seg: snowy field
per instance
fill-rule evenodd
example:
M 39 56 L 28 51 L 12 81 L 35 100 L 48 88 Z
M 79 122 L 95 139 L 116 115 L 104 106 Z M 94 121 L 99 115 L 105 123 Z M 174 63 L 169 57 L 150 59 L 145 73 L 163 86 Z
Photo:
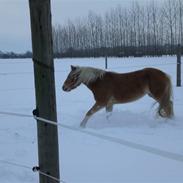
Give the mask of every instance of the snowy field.
M 59 127 L 60 165 L 60 170 L 61 178 L 67 183 L 170 183 L 183 183 L 183 161 L 177 161 L 146 152 L 107 141 L 84 134 Z M 173 153 L 179 154 L 183 156 L 183 113 L 182 109 L 183 105 L 183 87 L 176 88 L 176 57 L 159 57 L 157 58 L 108 58 L 108 70 L 119 72 L 127 72 L 147 67 L 153 67 L 161 69 L 170 75 L 172 80 L 174 93 L 174 102 L 175 118 L 171 120 L 166 120 L 156 117 L 155 112 L 157 106 L 153 106 L 154 101 L 147 96 L 135 102 L 127 104 L 115 105 L 112 116 L 107 120 L 105 110 L 102 110 L 94 115 L 89 121 L 85 130 L 104 135 L 121 139 L 148 146 Z M 31 171 L 31 168 L 37 164 L 37 138 L 36 123 L 34 119 L 30 118 L 2 115 L 1 113 L 0 118 L 1 123 L 0 130 L 0 183 L 29 183 L 38 182 L 38 174 Z M 32 115 L 32 111 L 35 107 L 34 80 L 32 63 L 30 59 L 20 60 L 0 60 L 0 112 L 5 111 Z M 70 65 L 91 66 L 104 69 L 104 57 L 97 59 L 67 59 L 55 60 L 56 87 L 57 101 L 57 113 L 59 122 L 74 127 L 78 127 L 85 114 L 93 104 L 94 100 L 91 92 L 83 85 L 68 93 L 62 91 L 61 87 L 70 69 Z

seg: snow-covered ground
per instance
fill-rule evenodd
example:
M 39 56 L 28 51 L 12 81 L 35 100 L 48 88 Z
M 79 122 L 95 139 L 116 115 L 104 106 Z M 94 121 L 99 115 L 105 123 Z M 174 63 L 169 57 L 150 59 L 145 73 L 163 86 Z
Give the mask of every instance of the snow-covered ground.
M 133 183 L 183 183 L 183 162 L 172 160 L 142 151 L 133 149 L 125 146 L 100 139 L 84 134 L 59 127 L 60 162 L 61 178 L 67 183 Z M 153 67 L 161 69 L 170 75 L 172 79 L 174 92 L 174 102 L 175 118 L 169 121 L 160 118 L 156 118 L 155 112 L 157 106 L 153 106 L 154 101 L 147 96 L 135 102 L 126 104 L 116 105 L 112 115 L 107 121 L 104 109 L 94 115 L 89 121 L 86 130 L 120 139 L 127 140 L 136 143 L 146 145 L 163 150 L 183 155 L 183 148 L 182 144 L 183 134 L 183 114 L 182 110 L 183 104 L 183 87 L 176 87 L 176 57 L 166 57 L 150 58 L 108 58 L 108 70 L 119 72 L 126 72 L 148 67 Z M 34 119 L 30 118 L 2 115 L 1 113 L 0 118 L 1 125 L 0 130 L 0 183 L 27 183 L 38 182 L 38 174 L 31 172 L 31 167 L 37 165 L 37 138 L 36 123 Z M 4 111 L 27 114 L 30 114 L 35 107 L 34 82 L 32 63 L 29 58 L 24 60 L 0 60 L 0 111 Z M 76 89 L 68 93 L 62 91 L 61 87 L 70 69 L 70 65 L 91 66 L 105 69 L 104 68 L 105 63 L 104 58 L 94 59 L 67 59 L 55 60 L 57 104 L 57 113 L 59 122 L 74 127 L 78 127 L 88 109 L 93 105 L 94 101 L 92 94 L 86 87 L 82 85 Z

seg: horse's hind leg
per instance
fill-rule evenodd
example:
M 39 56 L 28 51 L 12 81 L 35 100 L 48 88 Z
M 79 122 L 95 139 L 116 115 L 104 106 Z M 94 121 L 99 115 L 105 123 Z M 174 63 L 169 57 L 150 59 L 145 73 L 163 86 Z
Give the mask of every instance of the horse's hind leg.
M 165 108 L 164 107 L 165 113 L 166 113 L 168 118 L 172 118 L 174 115 L 173 106 L 173 102 L 170 100 Z
M 172 118 L 174 114 L 172 113 L 174 113 L 173 110 L 173 103 L 171 99 L 172 98 L 171 89 L 171 85 L 167 85 L 167 86 L 164 91 L 163 91 L 161 96 L 159 100 L 159 105 L 158 112 L 161 117 L 168 118 Z
M 154 77 L 150 77 L 149 84 L 149 90 L 150 94 L 159 104 L 158 110 L 157 113 L 160 116 L 166 118 L 172 118 L 174 114 L 173 115 L 173 110 L 172 93 L 172 86 L 170 78 L 165 74 L 159 73 L 159 78 L 158 76 L 158 72 Z
M 107 113 L 106 118 L 109 119 L 109 118 L 112 114 L 113 106 L 113 104 L 108 104 L 106 107 L 106 111 Z
M 80 127 L 86 128 L 85 127 L 87 122 L 92 115 L 104 107 L 105 106 L 100 105 L 96 103 L 95 103 L 90 110 L 86 113 L 85 117 L 82 121 L 80 125 Z

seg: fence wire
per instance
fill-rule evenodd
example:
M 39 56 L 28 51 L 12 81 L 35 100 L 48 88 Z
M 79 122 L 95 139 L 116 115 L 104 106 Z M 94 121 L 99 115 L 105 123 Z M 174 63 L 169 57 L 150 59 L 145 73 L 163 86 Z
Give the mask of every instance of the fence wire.
M 33 171 L 33 168 L 29 166 L 25 165 L 15 162 L 13 162 L 5 160 L 0 160 L 0 163 L 9 165 L 14 166 L 20 168 L 26 169 L 31 171 L 32 169 Z M 62 180 L 48 174 L 47 174 L 40 170 L 35 171 L 33 172 L 38 172 L 39 174 L 49 178 L 53 180 L 57 180 L 55 181 L 62 183 L 66 183 L 66 182 Z
M 115 69 L 128 68 L 143 67 L 153 67 L 160 66 L 173 65 L 177 65 L 177 63 L 175 62 L 173 63 L 163 63 L 153 64 L 149 63 L 149 64 L 130 65 L 124 66 L 112 67 L 108 66 L 108 69 Z M 35 72 L 31 71 L 33 72 L 0 72 L 0 75 L 4 76 L 13 75 L 31 75 Z M 55 73 L 63 73 L 71 71 L 67 69 L 65 70 L 55 70 Z
M 33 118 L 39 121 L 37 122 L 43 122 L 51 125 L 58 126 L 74 131 L 89 135 L 107 141 L 119 144 L 133 149 L 140 150 L 146 152 L 163 157 L 171 160 L 175 160 L 181 162 L 183 162 L 183 155 L 181 154 L 171 152 L 163 150 L 149 146 L 132 142 L 127 140 L 121 139 L 118 138 L 105 135 L 83 129 L 78 127 L 78 128 L 67 125 L 50 120 L 44 118 L 31 115 L 16 113 L 6 112 L 0 111 L 0 114 L 12 116 L 23 117 L 35 117 Z

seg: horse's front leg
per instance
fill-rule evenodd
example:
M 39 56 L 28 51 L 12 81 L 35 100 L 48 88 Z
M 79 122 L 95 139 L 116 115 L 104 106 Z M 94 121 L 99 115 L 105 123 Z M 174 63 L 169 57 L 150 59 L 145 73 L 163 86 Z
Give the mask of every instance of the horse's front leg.
M 114 101 L 114 99 L 115 98 L 111 97 L 108 102 L 106 106 L 106 111 L 107 113 L 106 118 L 109 119 L 109 118 L 112 114 L 113 107 Z
M 113 108 L 113 104 L 111 103 L 106 106 L 106 111 L 107 115 L 106 113 L 106 118 L 109 119 L 109 118 L 112 114 Z
M 82 121 L 80 125 L 80 127 L 86 128 L 85 127 L 87 122 L 92 115 L 104 107 L 105 106 L 100 105 L 96 103 L 95 103 L 90 110 L 86 113 L 85 117 Z

